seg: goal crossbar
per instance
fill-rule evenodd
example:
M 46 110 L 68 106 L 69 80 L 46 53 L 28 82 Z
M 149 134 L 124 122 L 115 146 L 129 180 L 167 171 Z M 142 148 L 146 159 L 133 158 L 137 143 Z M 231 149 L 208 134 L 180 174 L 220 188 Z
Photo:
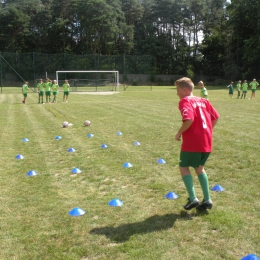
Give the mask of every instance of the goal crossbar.
M 113 73 L 115 76 L 115 80 L 114 84 L 115 82 L 116 91 L 120 92 L 119 91 L 119 71 L 111 70 L 113 71 L 109 70 L 97 70 L 99 71 L 91 70 L 80 70 L 76 71 L 70 70 L 71 71 L 65 70 L 67 71 L 63 70 L 65 71 L 61 70 L 63 71 L 56 71 L 56 76 L 57 84 L 59 84 L 59 74 L 70 73 Z

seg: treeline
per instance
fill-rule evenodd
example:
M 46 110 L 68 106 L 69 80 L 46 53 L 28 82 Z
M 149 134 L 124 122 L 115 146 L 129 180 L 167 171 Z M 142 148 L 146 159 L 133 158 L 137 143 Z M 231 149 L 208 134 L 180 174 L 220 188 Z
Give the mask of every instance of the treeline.
M 2 0 L 0 4 L 0 51 L 21 53 L 32 52 L 54 54 L 58 53 L 79 54 L 95 54 L 108 56 L 115 55 L 151 55 L 154 61 L 153 74 L 183 74 L 193 77 L 193 75 L 207 75 L 209 79 L 213 76 L 223 77 L 234 80 L 238 78 L 257 77 L 260 69 L 258 61 L 260 57 L 260 0 L 234 0 L 230 1 L 222 0 Z

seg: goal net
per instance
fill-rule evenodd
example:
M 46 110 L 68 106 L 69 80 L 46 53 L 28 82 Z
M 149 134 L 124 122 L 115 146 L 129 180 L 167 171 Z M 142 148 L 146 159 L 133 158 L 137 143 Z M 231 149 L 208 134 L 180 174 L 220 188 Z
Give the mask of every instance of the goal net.
M 119 92 L 119 72 L 117 71 L 56 71 L 56 78 L 57 82 L 61 87 L 64 82 L 65 79 L 67 79 L 71 87 L 72 92 L 73 91 L 115 91 Z

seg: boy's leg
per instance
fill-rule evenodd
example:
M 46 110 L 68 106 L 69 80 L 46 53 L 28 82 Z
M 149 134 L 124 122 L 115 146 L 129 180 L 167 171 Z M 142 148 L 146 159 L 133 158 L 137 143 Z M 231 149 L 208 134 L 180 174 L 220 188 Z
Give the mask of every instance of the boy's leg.
M 213 205 L 211 199 L 210 200 L 210 195 L 208 179 L 207 175 L 204 169 L 204 166 L 200 165 L 199 167 L 195 168 L 196 173 L 198 176 L 199 181 L 202 189 L 204 198 L 203 200 L 197 208 L 198 210 L 202 210 L 211 209 Z
M 204 200 L 205 201 L 206 201 L 210 200 L 210 196 L 209 187 L 208 178 L 203 166 L 201 165 L 195 169 L 197 175 L 203 192 Z
M 193 201 L 196 197 L 195 191 L 193 183 L 193 179 L 188 167 L 180 167 L 180 170 L 183 182 L 184 182 L 187 192 L 188 192 L 190 201 Z
M 184 205 L 184 209 L 187 210 L 191 210 L 191 209 L 196 207 L 200 204 L 198 199 L 196 197 L 195 191 L 193 183 L 193 179 L 189 169 L 189 167 L 180 167 L 180 170 L 183 182 L 184 182 L 186 189 L 189 195 L 188 201 L 186 205 Z

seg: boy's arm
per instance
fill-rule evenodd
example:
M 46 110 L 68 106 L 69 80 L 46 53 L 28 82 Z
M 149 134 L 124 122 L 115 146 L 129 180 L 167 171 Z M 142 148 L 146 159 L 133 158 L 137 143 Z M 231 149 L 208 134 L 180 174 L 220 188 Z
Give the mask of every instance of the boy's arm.
M 183 121 L 182 125 L 178 131 L 175 137 L 176 142 L 177 141 L 180 141 L 181 140 L 181 136 L 184 131 L 185 131 L 192 125 L 193 121 L 191 120 L 186 120 L 184 121 Z
M 216 124 L 218 120 L 219 119 L 216 119 L 212 121 L 212 127 L 213 129 Z

